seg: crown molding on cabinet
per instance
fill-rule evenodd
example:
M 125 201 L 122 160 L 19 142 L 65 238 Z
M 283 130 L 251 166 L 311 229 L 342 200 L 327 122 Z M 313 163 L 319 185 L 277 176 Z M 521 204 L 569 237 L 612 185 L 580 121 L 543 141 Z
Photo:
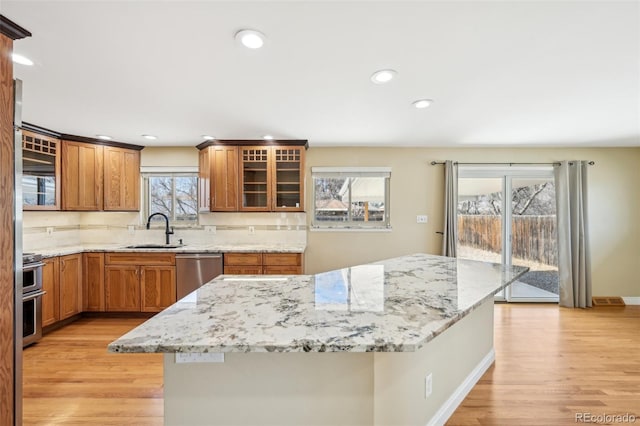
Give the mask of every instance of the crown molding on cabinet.
M 17 24 L 4 16 L 0 14 L 0 33 L 12 39 L 12 40 L 16 40 L 32 36 L 32 33 Z
M 254 140 L 230 140 L 211 140 L 203 142 L 195 147 L 200 150 L 210 146 L 303 146 L 308 150 L 308 140 L 270 140 L 266 141 L 262 139 Z

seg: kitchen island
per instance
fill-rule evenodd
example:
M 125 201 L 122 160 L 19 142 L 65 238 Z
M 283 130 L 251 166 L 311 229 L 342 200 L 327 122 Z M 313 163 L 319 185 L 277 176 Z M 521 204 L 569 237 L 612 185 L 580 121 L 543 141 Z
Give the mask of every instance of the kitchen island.
M 309 276 L 220 276 L 109 345 L 111 352 L 164 352 L 165 424 L 172 425 L 330 425 L 442 424 L 494 360 L 493 341 L 493 295 L 525 273 L 528 269 L 422 254 L 416 254 Z

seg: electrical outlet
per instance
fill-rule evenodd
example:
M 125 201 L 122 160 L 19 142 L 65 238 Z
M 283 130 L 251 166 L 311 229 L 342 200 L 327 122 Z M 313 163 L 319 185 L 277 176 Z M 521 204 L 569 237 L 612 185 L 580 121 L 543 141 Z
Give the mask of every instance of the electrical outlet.
M 432 373 L 429 373 L 425 378 L 425 399 L 427 399 L 432 393 Z
M 175 363 L 224 363 L 224 353 L 175 353 Z
M 48 235 L 52 235 L 54 231 L 54 228 L 52 227 L 47 227 L 46 230 L 46 234 Z
M 216 234 L 216 226 L 207 225 L 209 226 L 205 226 L 205 231 L 209 233 Z
M 249 233 L 250 234 L 255 234 L 255 228 L 254 226 L 250 226 L 248 227 Z
M 135 232 L 135 226 L 133 225 L 128 225 L 127 230 L 128 228 L 128 233 L 129 235 L 133 235 Z
M 426 215 L 417 215 L 417 223 L 423 224 L 428 222 L 428 216 Z

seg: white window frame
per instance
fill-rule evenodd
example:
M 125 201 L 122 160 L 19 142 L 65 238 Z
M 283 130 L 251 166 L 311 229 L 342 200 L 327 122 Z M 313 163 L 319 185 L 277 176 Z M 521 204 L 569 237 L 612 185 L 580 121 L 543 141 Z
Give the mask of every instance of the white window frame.
M 391 231 L 390 208 L 390 191 L 391 167 L 311 167 L 311 173 L 312 195 L 312 208 L 311 231 Z M 341 222 L 334 222 L 316 221 L 316 199 L 315 178 L 346 178 L 348 177 L 354 178 L 361 177 L 373 177 L 385 179 L 384 215 L 384 220 L 367 222 L 349 220 Z M 351 207 L 351 202 L 346 203 Z
M 198 167 L 155 167 L 149 166 L 147 167 L 141 167 L 142 203 L 144 208 L 142 210 L 144 216 L 143 223 L 145 223 L 150 214 L 149 177 L 195 177 L 199 180 Z M 176 221 L 174 217 L 169 217 L 172 226 L 181 227 L 191 227 L 199 225 L 200 212 L 198 208 L 199 200 L 197 200 L 196 211 L 196 219 L 193 221 Z M 175 186 L 173 194 L 174 200 L 173 204 L 175 207 Z M 199 196 L 198 191 L 195 196 Z

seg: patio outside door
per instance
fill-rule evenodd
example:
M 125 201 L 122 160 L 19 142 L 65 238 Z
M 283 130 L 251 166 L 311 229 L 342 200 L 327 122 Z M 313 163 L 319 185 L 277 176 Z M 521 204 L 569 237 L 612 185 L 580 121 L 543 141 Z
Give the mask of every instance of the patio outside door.
M 481 167 L 460 167 L 458 186 L 458 257 L 469 259 L 529 267 L 530 271 L 514 283 L 496 295 L 496 300 L 515 302 L 558 302 L 558 290 L 555 187 L 551 168 L 510 168 L 500 169 Z

